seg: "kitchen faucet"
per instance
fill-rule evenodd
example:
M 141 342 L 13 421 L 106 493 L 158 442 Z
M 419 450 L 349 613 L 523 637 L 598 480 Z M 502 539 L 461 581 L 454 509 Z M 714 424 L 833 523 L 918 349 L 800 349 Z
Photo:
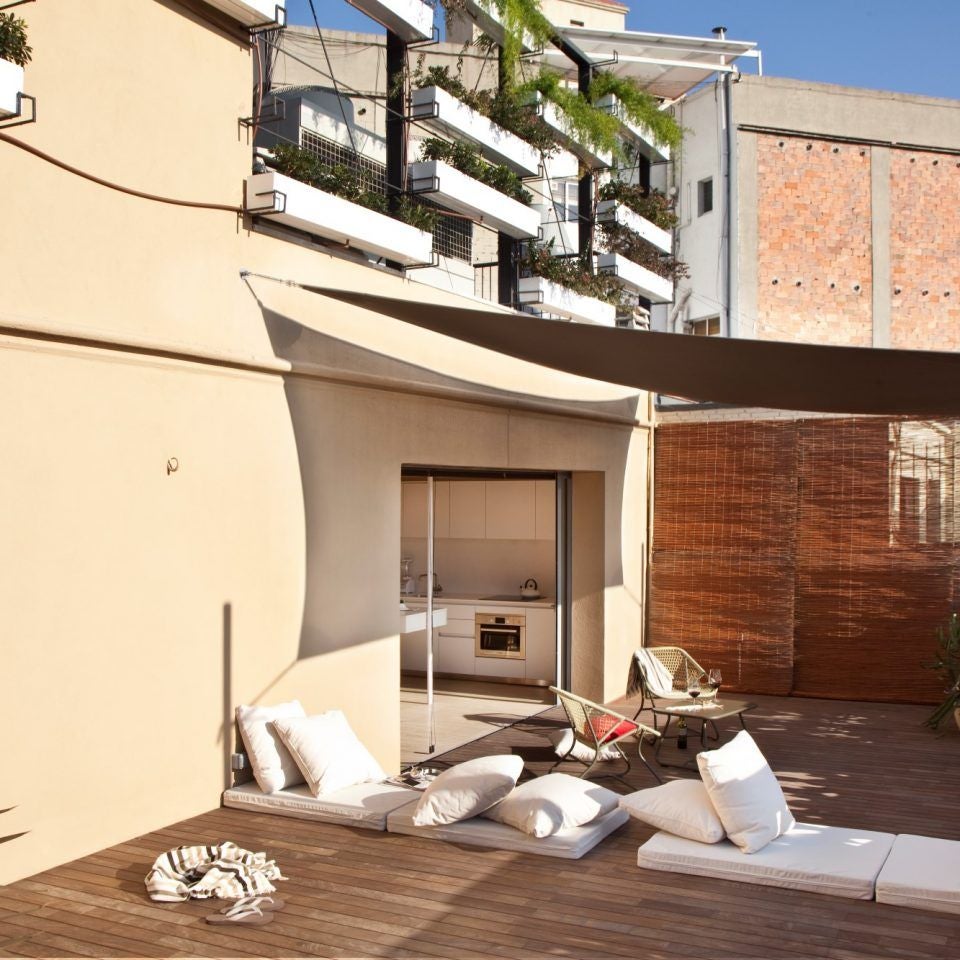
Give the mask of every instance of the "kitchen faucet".
M 442 592 L 442 586 L 439 584 L 436 572 L 433 573 L 433 593 L 437 594 Z M 426 591 L 420 589 L 420 582 L 426 580 L 429 575 L 425 573 L 418 576 L 418 593 L 421 593 L 425 595 Z

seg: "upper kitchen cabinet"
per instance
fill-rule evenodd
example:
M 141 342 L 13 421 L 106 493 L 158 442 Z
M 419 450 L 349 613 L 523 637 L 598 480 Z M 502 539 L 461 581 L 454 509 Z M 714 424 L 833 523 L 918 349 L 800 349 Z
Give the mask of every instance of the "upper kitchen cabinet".
M 491 481 L 486 484 L 486 512 L 485 535 L 487 539 L 505 539 L 528 540 L 535 538 L 535 484 L 529 481 Z
M 401 538 L 427 538 L 427 484 L 423 481 L 403 481 L 401 485 L 402 495 Z M 434 539 L 447 539 L 450 535 L 450 481 L 434 481 Z
M 535 539 L 540 540 L 556 540 L 556 482 L 552 480 L 538 480 L 535 484 Z
M 486 509 L 486 490 L 488 485 L 483 481 L 455 481 L 449 484 L 449 534 L 450 538 L 473 539 L 481 539 L 485 537 Z

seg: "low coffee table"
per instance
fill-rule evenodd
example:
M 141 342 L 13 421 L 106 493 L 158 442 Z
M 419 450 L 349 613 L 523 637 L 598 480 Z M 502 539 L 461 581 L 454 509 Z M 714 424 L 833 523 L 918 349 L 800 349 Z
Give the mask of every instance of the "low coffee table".
M 724 697 L 718 700 L 698 701 L 693 699 L 670 701 L 668 705 L 653 707 L 655 726 L 660 726 L 655 722 L 659 716 L 666 719 L 660 736 L 656 742 L 654 757 L 661 766 L 671 767 L 690 767 L 696 764 L 695 756 L 679 764 L 666 762 L 660 759 L 660 751 L 665 740 L 676 740 L 678 749 L 686 750 L 689 732 L 688 725 L 691 720 L 699 721 L 700 725 L 699 731 L 692 732 L 692 736 L 699 738 L 701 749 L 707 749 L 707 723 L 713 724 L 714 734 L 710 739 L 719 740 L 719 731 L 716 726 L 716 721 L 735 716 L 739 719 L 742 730 L 746 728 L 744 717 L 745 713 L 756 708 L 756 703 Z M 677 720 L 677 732 L 670 735 L 671 724 Z

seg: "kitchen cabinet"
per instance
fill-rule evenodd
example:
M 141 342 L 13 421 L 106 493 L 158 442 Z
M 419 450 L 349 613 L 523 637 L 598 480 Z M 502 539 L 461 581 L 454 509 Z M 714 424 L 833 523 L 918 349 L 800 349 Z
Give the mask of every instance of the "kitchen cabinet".
M 504 677 L 520 679 L 524 677 L 524 660 L 488 657 L 477 657 L 475 660 L 477 677 L 491 677 L 495 678 Z
M 551 480 L 537 480 L 535 484 L 535 540 L 556 540 L 556 482 Z
M 474 635 L 461 635 L 450 631 L 452 623 L 438 632 L 438 651 L 435 663 L 437 672 L 473 676 L 475 672 Z
M 525 678 L 529 680 L 542 680 L 556 683 L 556 611 L 549 609 L 527 609 L 526 614 L 526 645 Z
M 418 481 L 401 482 L 402 503 L 401 508 L 401 537 L 425 539 L 427 535 L 427 483 Z M 450 535 L 450 481 L 434 481 L 434 529 L 435 539 L 447 539 Z
M 455 481 L 448 484 L 449 504 L 449 537 L 463 539 L 481 539 L 485 537 L 486 509 L 486 492 L 487 484 L 483 481 Z
M 486 484 L 485 538 L 492 539 L 532 540 L 535 536 L 536 495 L 535 482 L 518 480 L 520 481 L 491 481 Z

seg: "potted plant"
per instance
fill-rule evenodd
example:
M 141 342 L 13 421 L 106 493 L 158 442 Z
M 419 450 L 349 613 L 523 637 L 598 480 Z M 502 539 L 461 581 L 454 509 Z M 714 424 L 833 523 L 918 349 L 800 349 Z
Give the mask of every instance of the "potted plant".
M 269 171 L 250 175 L 246 182 L 246 208 L 253 214 L 270 217 L 289 226 L 407 265 L 426 263 L 432 259 L 432 232 L 436 222 L 436 212 L 413 197 L 403 196 L 396 209 L 390 211 L 387 197 L 376 188 L 364 171 L 341 164 L 326 164 L 308 151 L 292 144 L 281 144 L 274 147 Z
M 945 698 L 925 721 L 925 725 L 937 730 L 939 725 L 951 712 L 960 729 L 960 613 L 954 611 L 950 616 L 945 626 L 940 626 L 937 631 L 938 645 L 935 659 L 923 666 L 939 672 L 945 683 Z
M 17 115 L 20 111 L 19 104 L 19 95 L 23 90 L 24 67 L 31 60 L 32 50 L 27 42 L 26 23 L 12 14 L 0 13 L 0 117 Z

